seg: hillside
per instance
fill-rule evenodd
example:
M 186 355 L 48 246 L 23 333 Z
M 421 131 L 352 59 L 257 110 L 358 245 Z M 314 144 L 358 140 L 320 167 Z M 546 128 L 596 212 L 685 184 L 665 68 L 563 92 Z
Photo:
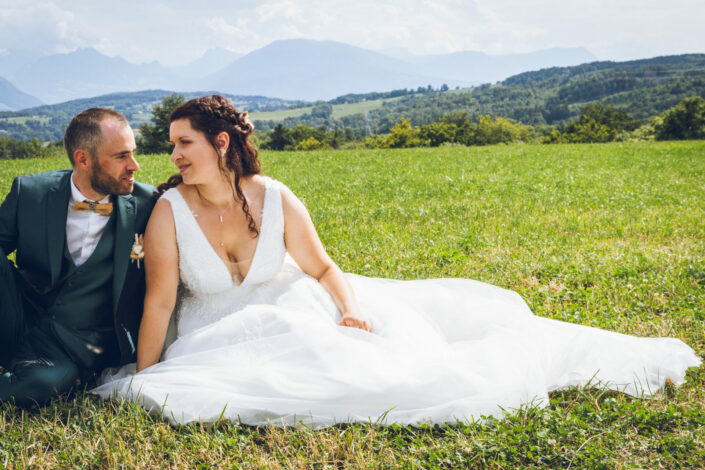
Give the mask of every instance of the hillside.
M 152 107 L 160 102 L 162 98 L 176 92 L 164 90 L 148 90 L 139 92 L 107 94 L 92 98 L 80 99 L 53 105 L 45 105 L 15 112 L 0 112 L 0 136 L 5 135 L 24 140 L 35 137 L 41 140 L 50 141 L 61 139 L 64 131 L 73 116 L 82 110 L 92 107 L 111 107 L 125 115 L 134 128 L 150 119 Z M 240 96 L 225 94 L 240 109 L 254 110 L 259 109 L 276 109 L 298 104 L 298 102 L 260 96 Z M 187 99 L 212 93 L 212 91 L 198 91 L 196 92 L 182 93 Z
M 596 62 L 570 67 L 555 67 L 519 74 L 493 85 L 487 84 L 472 88 L 441 91 L 421 87 L 415 90 L 404 89 L 382 92 L 343 95 L 327 102 L 309 103 L 256 96 L 228 95 L 240 109 L 251 111 L 257 129 L 261 131 L 272 130 L 279 122 L 290 128 L 298 124 L 347 128 L 360 135 L 370 132 L 385 133 L 403 117 L 409 118 L 414 125 L 427 124 L 446 114 L 465 111 L 471 117 L 487 114 L 512 118 L 531 125 L 560 124 L 577 117 L 583 105 L 594 102 L 608 103 L 625 110 L 638 119 L 647 119 L 675 105 L 686 96 L 697 95 L 705 97 L 705 54 L 691 54 L 623 62 Z M 118 93 L 15 112 L 0 112 L 0 133 L 23 139 L 34 137 L 44 140 L 59 139 L 71 116 L 82 109 L 92 106 L 111 106 L 124 113 L 135 127 L 151 117 L 151 107 L 171 91 L 151 90 L 132 93 Z M 191 92 L 186 97 L 199 96 L 207 92 Z
M 555 67 L 516 75 L 494 85 L 486 84 L 475 88 L 407 94 L 397 99 L 376 99 L 373 104 L 363 96 L 351 97 L 349 101 L 366 101 L 368 113 L 348 114 L 335 120 L 336 111 L 347 106 L 332 99 L 333 111 L 330 119 L 321 119 L 320 114 L 310 113 L 278 120 L 272 118 L 266 113 L 254 115 L 258 129 L 272 129 L 279 121 L 289 128 L 297 124 L 338 126 L 347 127 L 361 134 L 369 123 L 372 133 L 385 133 L 403 117 L 409 118 L 414 125 L 427 124 L 446 114 L 464 112 L 472 117 L 487 114 L 512 118 L 531 125 L 559 124 L 575 118 L 585 104 L 596 102 L 608 103 L 625 110 L 637 119 L 645 119 L 658 114 L 678 103 L 684 97 L 694 95 L 705 97 L 705 54 L 691 54 L 622 62 L 596 62 L 570 67 Z

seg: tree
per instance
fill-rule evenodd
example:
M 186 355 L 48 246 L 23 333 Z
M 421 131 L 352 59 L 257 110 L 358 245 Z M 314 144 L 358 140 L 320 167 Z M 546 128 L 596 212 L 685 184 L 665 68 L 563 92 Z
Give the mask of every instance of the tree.
M 170 116 L 173 110 L 184 103 L 184 95 L 173 94 L 163 98 L 160 104 L 154 105 L 152 109 L 152 124 L 144 123 L 139 128 L 139 137 L 137 143 L 139 152 L 145 154 L 167 153 L 170 151 L 169 138 L 169 134 Z
M 326 144 L 321 142 L 314 137 L 310 137 L 298 143 L 295 148 L 297 150 L 301 150 L 305 151 L 312 150 L 319 150 L 329 148 Z
M 318 102 L 312 109 L 310 113 L 313 118 L 318 118 L 323 120 L 327 120 L 331 117 L 333 110 L 332 106 L 328 103 L 324 102 Z
M 616 134 L 615 130 L 607 126 L 592 119 L 584 120 L 572 121 L 565 126 L 563 136 L 564 142 L 579 143 L 603 143 L 613 141 Z
M 528 128 L 520 123 L 507 118 L 497 117 L 493 119 L 490 115 L 481 115 L 477 117 L 477 124 L 474 125 L 468 142 L 462 142 L 468 145 L 484 145 L 500 143 L 506 143 L 518 141 L 527 141 L 531 137 Z
M 402 120 L 393 126 L 389 134 L 384 141 L 384 147 L 397 148 L 416 147 L 428 145 L 428 141 L 422 140 L 419 136 L 419 129 L 416 127 L 412 127 L 409 120 L 403 117 Z
M 275 128 L 271 133 L 269 137 L 269 141 L 262 146 L 267 149 L 276 150 L 283 150 L 288 147 L 292 146 L 294 142 L 290 134 L 290 131 L 281 124 L 277 124 Z
M 421 126 L 419 130 L 419 138 L 424 141 L 428 141 L 430 146 L 435 147 L 441 145 L 442 143 L 455 141 L 455 136 L 458 128 L 455 125 L 444 122 L 435 122 L 433 123 Z
M 596 123 L 601 124 L 610 128 L 617 132 L 632 131 L 636 129 L 640 126 L 640 122 L 623 110 L 615 109 L 612 105 L 600 103 L 593 103 L 584 106 L 581 110 L 579 120 L 582 125 L 592 120 Z
M 676 106 L 664 112 L 661 116 L 661 122 L 656 122 L 655 127 L 656 140 L 671 140 L 700 139 L 705 138 L 705 99 L 698 96 L 694 96 L 685 98 Z
M 623 110 L 615 109 L 612 105 L 600 103 L 593 103 L 584 106 L 578 119 L 570 122 L 564 127 L 562 140 L 566 142 L 599 143 L 614 141 L 618 134 L 633 131 L 640 126 L 640 122 Z

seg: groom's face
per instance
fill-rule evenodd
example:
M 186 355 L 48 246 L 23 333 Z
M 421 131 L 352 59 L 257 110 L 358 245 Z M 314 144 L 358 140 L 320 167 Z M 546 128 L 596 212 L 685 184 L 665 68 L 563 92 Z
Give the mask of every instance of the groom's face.
M 113 118 L 107 118 L 100 122 L 103 138 L 94 155 L 91 156 L 90 181 L 92 187 L 95 192 L 106 195 L 111 194 L 124 195 L 132 193 L 134 183 L 134 173 L 140 169 L 135 159 L 135 152 L 136 148 L 134 134 L 130 127 Z

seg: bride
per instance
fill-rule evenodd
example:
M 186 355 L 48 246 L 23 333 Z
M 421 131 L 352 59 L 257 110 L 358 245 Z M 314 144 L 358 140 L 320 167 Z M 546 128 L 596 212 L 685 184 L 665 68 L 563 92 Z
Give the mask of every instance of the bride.
M 493 415 L 530 403 L 545 407 L 548 391 L 591 383 L 633 395 L 652 395 L 669 380 L 678 385 L 684 382 L 686 369 L 701 363 L 691 348 L 674 338 L 640 338 L 534 316 L 518 293 L 472 280 L 450 279 L 403 281 L 370 278 L 343 273 L 325 252 L 305 207 L 286 186 L 261 174 L 257 152 L 248 139 L 254 129 L 226 98 L 214 95 L 188 101 L 171 114 L 170 138 L 173 148 L 171 159 L 180 172 L 158 188 L 162 194 L 149 221 L 144 242 L 147 291 L 138 341 L 137 364 L 107 376 L 94 392 L 105 398 L 114 396 L 136 401 L 152 413 L 160 413 L 172 423 L 213 422 L 223 418 L 253 425 L 294 425 L 301 422 L 314 427 L 353 421 L 387 424 L 449 423 Z

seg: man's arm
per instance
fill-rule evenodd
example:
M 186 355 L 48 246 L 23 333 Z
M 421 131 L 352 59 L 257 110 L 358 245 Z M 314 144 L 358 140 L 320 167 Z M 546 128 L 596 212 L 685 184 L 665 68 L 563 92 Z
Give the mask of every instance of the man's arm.
M 11 189 L 0 207 L 0 247 L 5 255 L 12 253 L 17 247 L 17 241 L 18 237 L 17 230 L 17 218 L 18 200 L 20 189 L 20 178 L 14 178 Z

